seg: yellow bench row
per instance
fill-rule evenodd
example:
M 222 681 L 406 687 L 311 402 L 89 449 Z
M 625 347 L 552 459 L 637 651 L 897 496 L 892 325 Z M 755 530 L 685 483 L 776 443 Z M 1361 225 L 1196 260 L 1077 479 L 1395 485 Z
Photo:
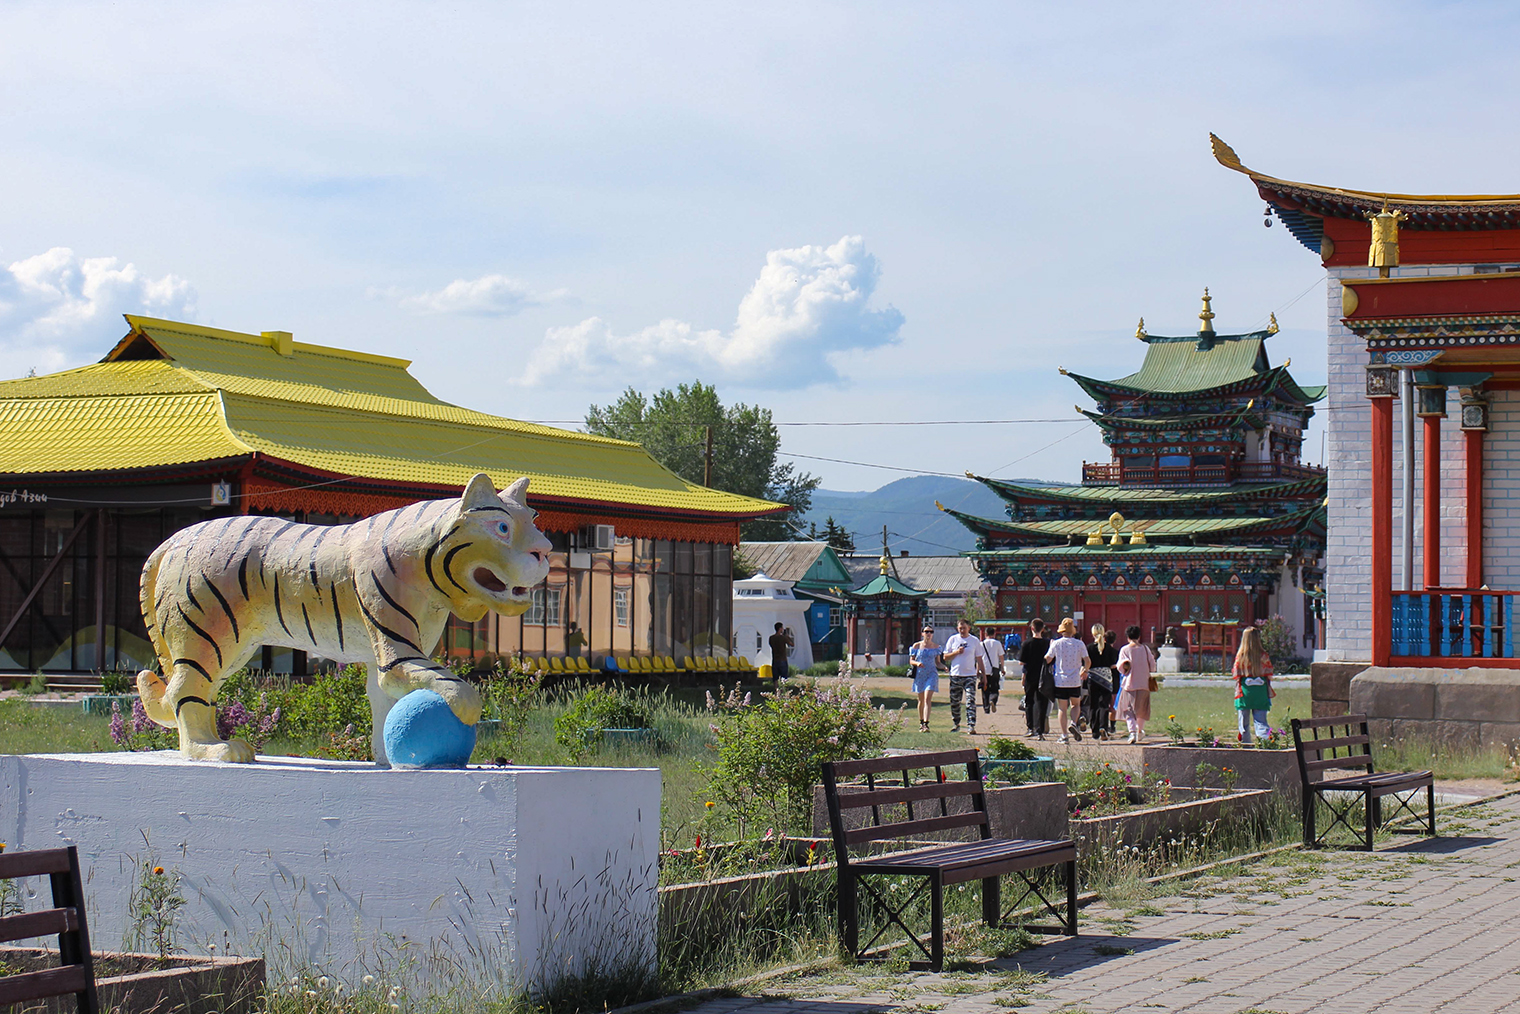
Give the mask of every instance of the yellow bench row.
M 667 673 L 709 671 L 715 672 L 754 671 L 753 667 L 746 658 L 737 656 L 725 658 L 707 657 L 702 658 L 684 657 L 684 665 L 678 667 L 672 656 L 635 657 L 616 657 L 615 661 L 620 670 L 638 673 Z
M 549 657 L 529 657 L 522 660 L 527 667 L 540 673 L 569 674 L 589 674 L 599 671 L 592 668 L 584 658 L 579 657 L 571 658 Z

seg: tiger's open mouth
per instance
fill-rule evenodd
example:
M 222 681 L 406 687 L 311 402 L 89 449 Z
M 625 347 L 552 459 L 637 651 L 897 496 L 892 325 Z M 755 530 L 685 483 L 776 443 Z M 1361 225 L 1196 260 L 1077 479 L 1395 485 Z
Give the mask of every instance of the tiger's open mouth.
M 473 570 L 472 577 L 480 587 L 494 594 L 499 594 L 507 590 L 507 585 L 501 580 L 489 569 L 485 567 L 480 567 Z M 521 588 L 521 593 L 527 590 Z M 517 588 L 513 592 L 520 592 Z

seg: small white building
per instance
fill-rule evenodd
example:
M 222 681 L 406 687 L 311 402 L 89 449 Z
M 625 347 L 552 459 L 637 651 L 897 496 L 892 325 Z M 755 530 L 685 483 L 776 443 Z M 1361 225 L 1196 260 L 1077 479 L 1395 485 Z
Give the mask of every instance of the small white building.
M 775 623 L 782 623 L 793 632 L 795 645 L 789 652 L 789 668 L 793 671 L 804 669 L 814 664 L 808 632 L 807 613 L 812 601 L 795 598 L 792 583 L 771 578 L 759 571 L 754 577 L 733 581 L 733 609 L 734 653 L 748 657 L 756 665 L 771 664 L 771 654 L 768 639 L 775 631 Z

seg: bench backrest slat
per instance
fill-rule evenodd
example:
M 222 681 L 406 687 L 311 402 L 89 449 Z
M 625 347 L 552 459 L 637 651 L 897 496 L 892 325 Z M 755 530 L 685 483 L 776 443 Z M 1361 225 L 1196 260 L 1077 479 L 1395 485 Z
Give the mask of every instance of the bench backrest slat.
M 1371 765 L 1367 754 L 1354 754 L 1349 756 L 1335 757 L 1328 757 L 1304 762 L 1305 769 L 1311 772 L 1340 769 L 1368 769 Z
M 0 917 L 0 943 L 68 932 L 78 928 L 78 914 L 75 908 L 55 908 L 29 913 Z
M 842 870 L 848 865 L 850 846 L 876 841 L 917 837 L 935 832 L 978 826 L 981 839 L 991 838 L 978 752 L 963 749 L 824 763 L 821 769 L 836 859 Z M 870 809 L 869 826 L 848 828 L 844 811 L 857 811 Z M 951 813 L 950 800 L 965 797 L 969 812 Z M 965 777 L 952 779 L 946 769 L 964 764 Z M 840 785 L 841 781 L 863 776 L 866 784 Z M 890 783 L 875 776 L 890 773 Z M 914 778 L 917 771 L 933 777 Z
M 1370 737 L 1365 735 L 1350 735 L 1320 739 L 1303 740 L 1304 751 L 1322 755 L 1337 748 L 1370 744 Z
M 1331 726 L 1359 726 L 1368 721 L 1368 716 L 1364 714 L 1350 714 L 1345 715 L 1293 720 L 1300 729 L 1313 729 Z
M 945 781 L 918 785 L 885 787 L 868 790 L 846 785 L 840 786 L 839 805 L 842 810 L 856 809 L 925 800 L 977 794 L 983 790 L 975 784 L 967 781 Z M 910 812 L 909 819 L 915 819 Z
M 987 817 L 983 811 L 973 811 L 968 813 L 952 814 L 846 830 L 844 834 L 846 845 L 855 845 L 867 842 L 910 837 L 963 827 L 986 825 Z
M 51 997 L 79 993 L 85 990 L 88 982 L 84 967 L 77 965 L 66 965 L 58 967 L 0 978 L 0 1007 Z
M 978 751 L 972 749 L 945 751 L 932 753 L 900 755 L 866 759 L 830 762 L 836 777 L 842 780 L 861 774 L 891 771 L 918 770 L 967 763 L 979 759 Z
M 70 869 L 69 850 L 65 848 L 15 852 L 0 855 L 0 879 L 10 879 L 33 876 L 68 873 Z

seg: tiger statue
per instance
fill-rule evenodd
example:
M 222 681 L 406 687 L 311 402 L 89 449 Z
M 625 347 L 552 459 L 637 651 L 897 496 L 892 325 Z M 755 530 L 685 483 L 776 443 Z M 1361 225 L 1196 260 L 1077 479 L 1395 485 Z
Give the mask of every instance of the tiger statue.
M 474 475 L 458 499 L 423 501 L 346 526 L 305 525 L 270 516 L 239 516 L 203 522 L 179 531 L 151 553 L 141 576 L 141 606 L 160 669 L 137 674 L 138 693 L 150 719 L 178 732 L 180 751 L 189 759 L 253 762 L 253 746 L 242 740 L 220 741 L 215 720 L 216 691 L 225 677 L 240 670 L 265 644 L 298 649 L 332 660 L 367 664 L 374 760 L 388 766 L 381 732 L 392 703 L 416 688 L 436 691 L 464 724 L 477 722 L 482 705 L 476 688 L 427 656 L 442 634 L 450 612 L 471 623 L 493 610 L 508 616 L 524 613 L 531 604 L 531 589 L 547 578 L 550 543 L 534 524 L 536 513 L 526 506 L 526 476 L 498 495 L 490 477 Z

